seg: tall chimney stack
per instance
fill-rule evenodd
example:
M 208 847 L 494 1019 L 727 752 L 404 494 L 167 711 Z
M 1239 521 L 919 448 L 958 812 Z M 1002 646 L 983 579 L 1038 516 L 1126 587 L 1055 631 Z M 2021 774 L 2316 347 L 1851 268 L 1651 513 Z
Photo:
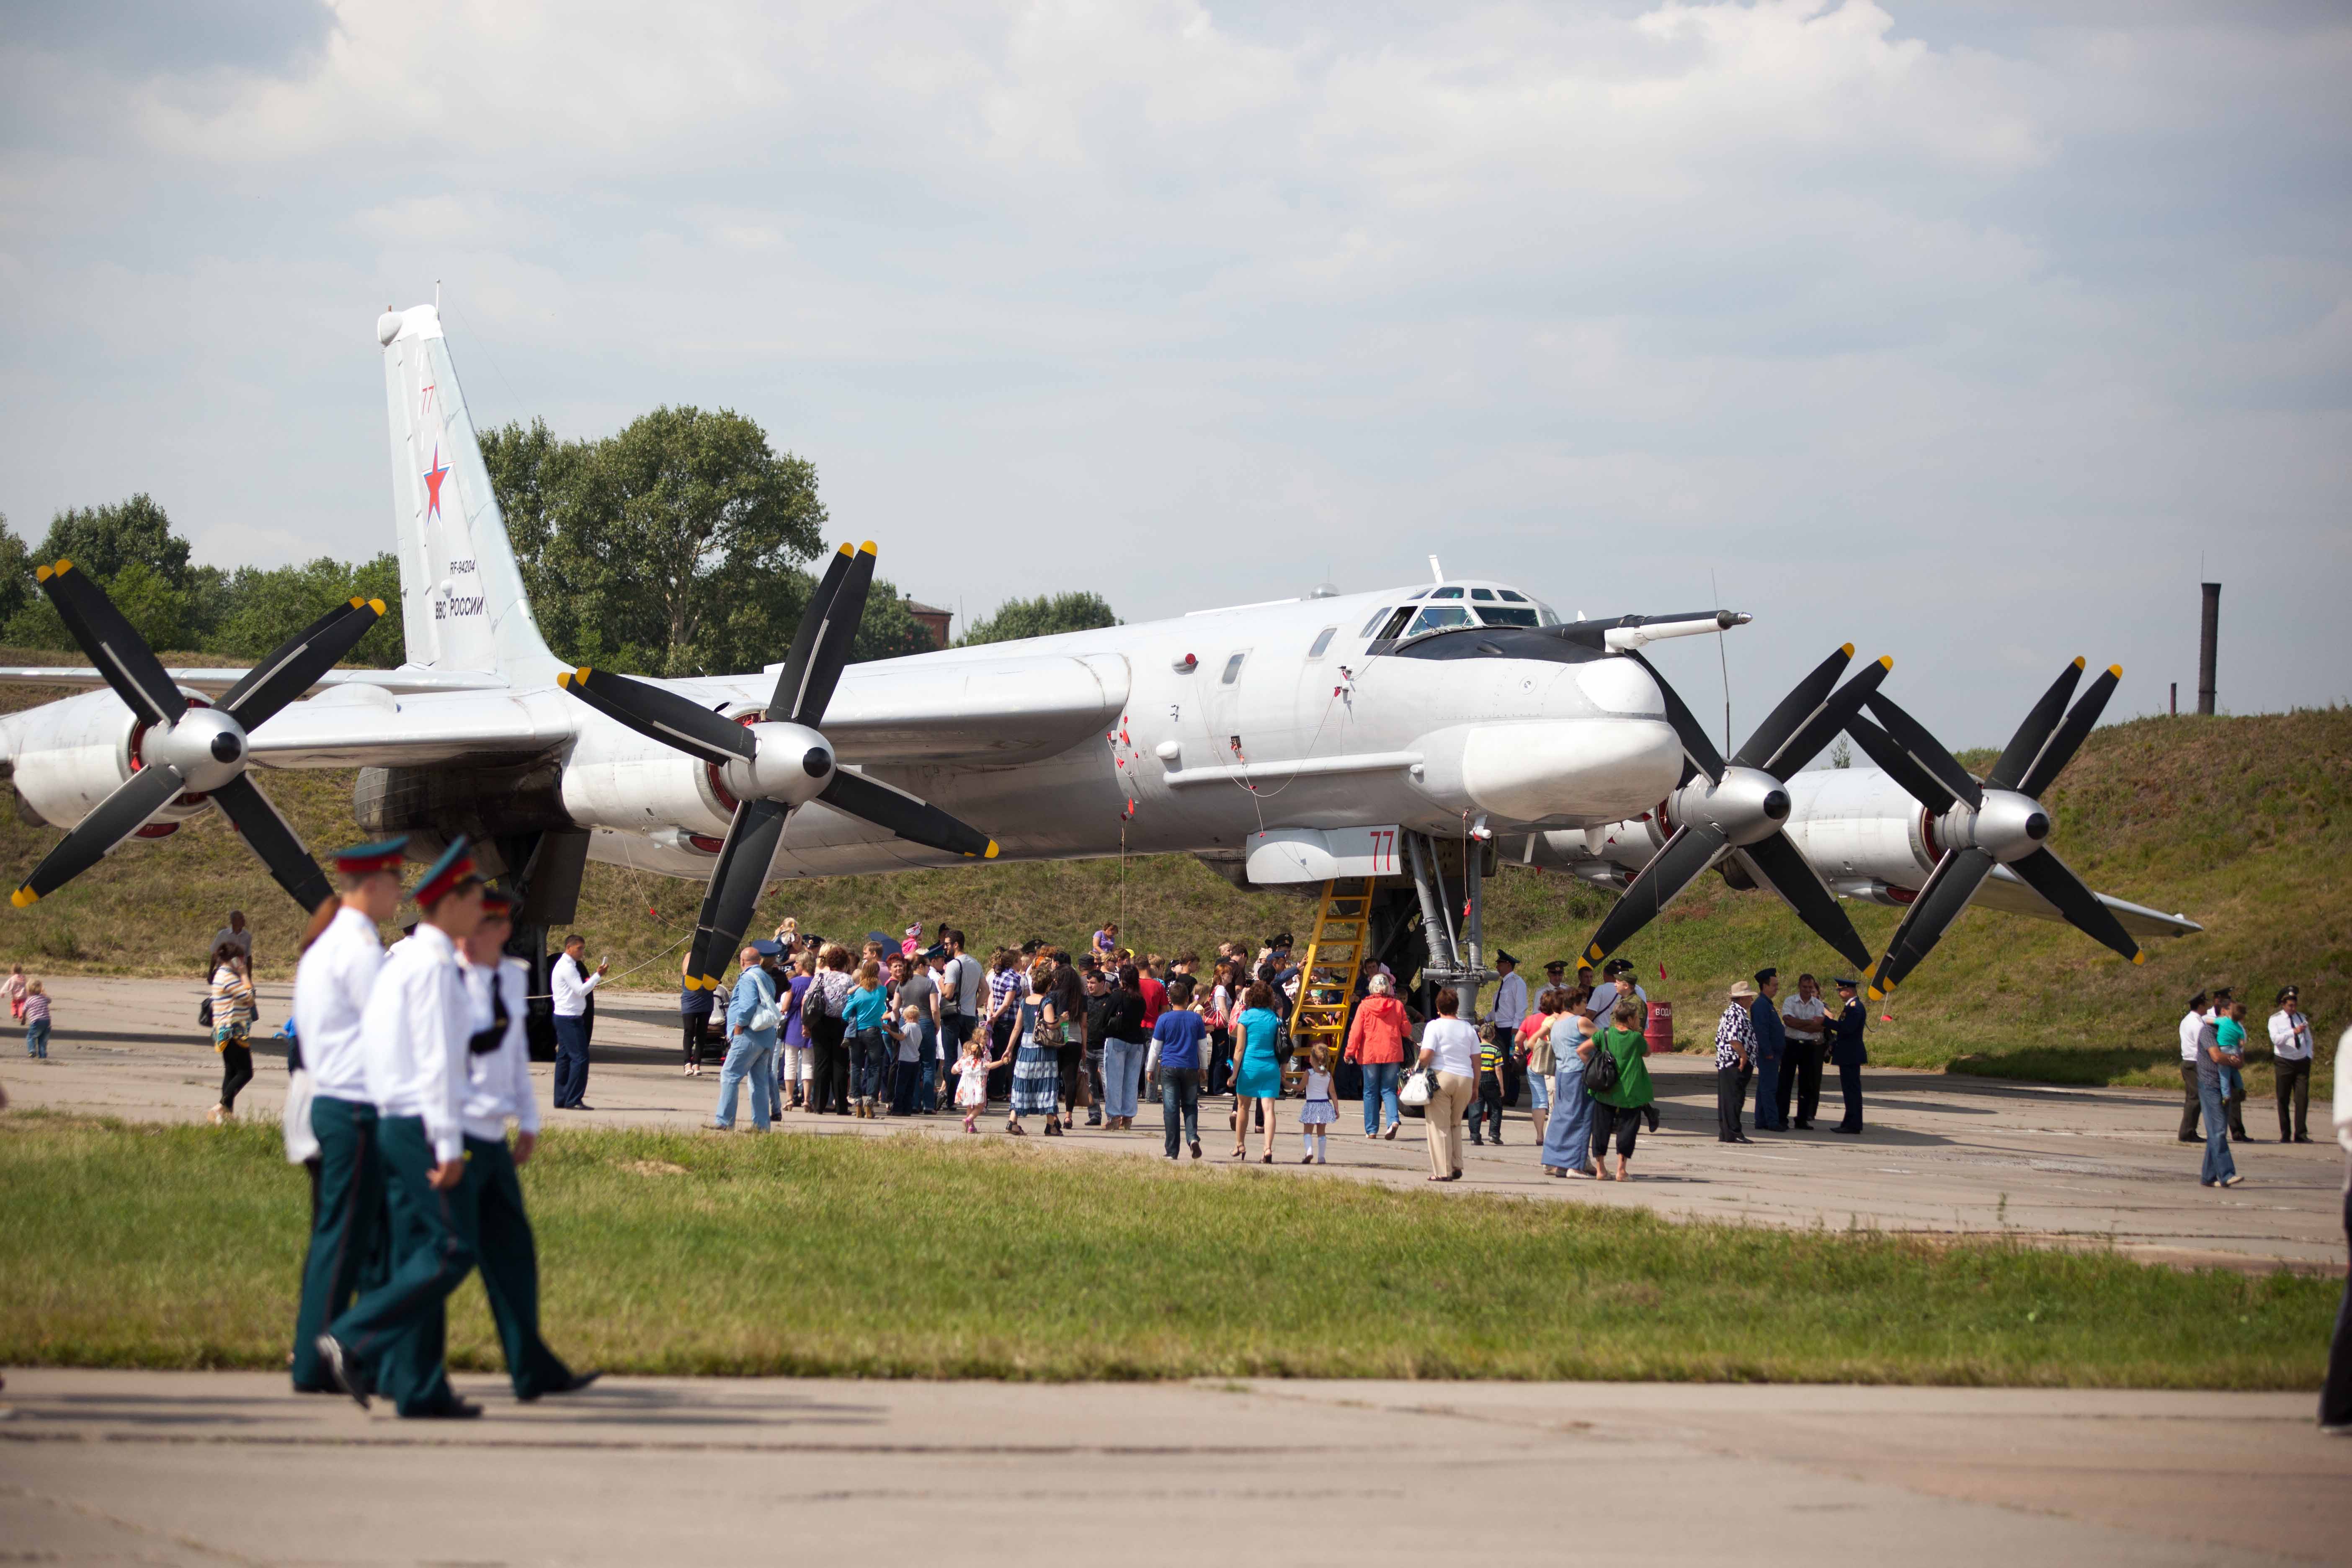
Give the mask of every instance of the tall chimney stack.
M 2221 587 L 2220 582 L 2202 583 L 2202 606 L 2198 696 L 2198 713 L 2210 717 L 2215 711 L 2219 605 Z

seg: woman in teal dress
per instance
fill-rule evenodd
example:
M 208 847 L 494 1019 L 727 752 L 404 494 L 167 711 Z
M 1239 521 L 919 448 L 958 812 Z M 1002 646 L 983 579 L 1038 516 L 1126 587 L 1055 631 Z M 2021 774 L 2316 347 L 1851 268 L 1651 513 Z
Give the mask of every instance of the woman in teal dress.
M 1250 985 L 1244 997 L 1244 1009 L 1235 1022 L 1236 1051 L 1234 1159 L 1245 1158 L 1251 1100 L 1263 1101 L 1265 1118 L 1263 1163 L 1272 1164 L 1281 1075 L 1276 1047 L 1280 1026 L 1271 988 L 1262 982 Z

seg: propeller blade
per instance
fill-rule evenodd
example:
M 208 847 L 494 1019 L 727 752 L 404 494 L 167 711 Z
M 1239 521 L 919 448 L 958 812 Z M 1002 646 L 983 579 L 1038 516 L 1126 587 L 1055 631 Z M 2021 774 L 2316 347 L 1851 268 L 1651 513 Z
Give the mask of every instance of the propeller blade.
M 335 895 L 331 883 L 272 804 L 247 776 L 241 774 L 209 792 L 247 844 L 259 857 L 274 879 L 307 913 Z
M 1746 858 L 1756 878 L 1781 896 L 1817 935 L 1858 970 L 1868 967 L 1872 956 L 1832 890 L 1784 832 L 1776 832 L 1768 838 L 1736 851 Z
M 1866 704 L 1896 744 L 1903 748 L 1946 789 L 1973 808 L 1982 805 L 1981 785 L 1930 732 L 1884 693 L 1874 693 Z
M 1893 667 L 1891 657 L 1881 657 L 1825 699 L 1763 766 L 1763 771 L 1784 782 L 1810 763 L 1878 689 Z
M 690 966 L 705 988 L 716 990 L 727 967 L 733 963 L 753 911 L 792 807 L 778 802 L 751 799 L 739 805 L 712 874 L 693 939 Z
M 818 797 L 830 805 L 884 828 L 910 842 L 971 858 L 994 858 L 999 851 L 995 841 L 942 810 L 906 792 L 875 779 L 843 769 L 837 771 Z
M 176 769 L 164 765 L 146 767 L 136 773 L 95 808 L 49 852 L 11 898 L 16 907 L 24 909 L 99 862 L 115 845 L 139 828 L 184 790 L 184 778 Z
M 2136 963 L 2146 962 L 2142 951 L 2111 910 L 2051 851 L 2044 848 L 2011 864 L 2011 869 L 2050 901 L 2071 924 Z
M 383 601 L 355 598 L 332 609 L 280 647 L 248 672 L 220 700 L 217 706 L 250 731 L 302 694 L 346 655 L 385 612 Z
M 1662 694 L 1667 717 L 1685 750 L 1688 763 L 1713 782 L 1719 782 L 1725 771 L 1724 760 L 1705 730 L 1661 672 L 1641 653 L 1630 649 L 1620 656 L 1634 661 L 1650 674 Z
M 802 710 L 814 655 L 831 607 L 849 571 L 856 552 L 846 542 L 840 547 L 814 590 L 779 676 L 777 685 L 764 715 L 770 721 L 794 721 L 793 716 Z
M 583 667 L 558 674 L 559 685 L 596 710 L 649 738 L 677 748 L 720 767 L 736 759 L 750 760 L 756 754 L 756 741 L 745 727 L 663 688 L 608 670 Z
M 1767 760 L 1781 750 L 1829 695 L 1853 656 L 1854 647 L 1848 643 L 1824 659 L 1801 680 L 1739 748 L 1731 760 L 1731 765 L 1763 768 Z
M 2078 656 L 2051 686 L 2022 721 L 1987 777 L 1986 783 L 1996 788 L 2015 789 L 2055 729 L 2084 668 L 2085 660 Z
M 1940 859 L 1899 924 L 1869 984 L 1869 999 L 1879 1001 L 1899 984 L 1933 947 L 1964 909 L 1995 863 L 1990 854 L 1972 848 L 1948 853 Z
M 2110 666 L 2078 700 L 2025 773 L 2018 787 L 2021 794 L 2038 797 L 2062 773 L 2098 720 L 2121 679 L 2121 666 Z
M 876 546 L 868 540 L 851 556 L 837 593 L 824 609 L 822 624 L 791 717 L 793 721 L 813 727 L 818 726 L 846 664 L 861 621 L 876 565 Z
M 1870 759 L 1933 815 L 1940 816 L 1955 805 L 1955 797 L 1883 730 L 1858 714 L 1848 721 L 1846 730 Z
M 1630 884 L 1603 920 L 1588 946 L 1584 962 L 1597 965 L 1654 919 L 1667 902 L 1706 871 L 1724 850 L 1728 838 L 1717 828 L 1681 826 Z
M 68 560 L 60 560 L 54 565 L 37 568 L 37 579 L 54 604 L 66 628 L 131 711 L 152 726 L 169 727 L 185 712 L 186 701 L 147 646 L 98 584 Z

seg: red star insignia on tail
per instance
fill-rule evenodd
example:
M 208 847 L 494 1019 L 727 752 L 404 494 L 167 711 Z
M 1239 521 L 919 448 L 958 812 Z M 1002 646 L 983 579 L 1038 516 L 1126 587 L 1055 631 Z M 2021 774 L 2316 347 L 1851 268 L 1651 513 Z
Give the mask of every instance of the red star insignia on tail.
M 423 475 L 428 488 L 428 521 L 439 516 L 439 500 L 442 482 L 448 469 L 439 459 L 436 443 L 433 458 L 433 466 Z

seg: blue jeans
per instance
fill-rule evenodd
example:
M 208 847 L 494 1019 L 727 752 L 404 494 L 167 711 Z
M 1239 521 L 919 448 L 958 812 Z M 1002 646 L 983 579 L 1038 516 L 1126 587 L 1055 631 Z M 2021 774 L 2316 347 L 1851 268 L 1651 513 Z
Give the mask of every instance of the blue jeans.
M 1139 1076 L 1149 1051 L 1149 1041 L 1129 1042 L 1108 1037 L 1104 1043 L 1102 1057 L 1102 1076 L 1105 1086 L 1103 1113 L 1113 1118 L 1131 1118 L 1137 1113 Z
M 895 1053 L 886 1043 L 884 1030 L 866 1029 L 853 1032 L 849 1037 L 851 1093 L 853 1098 L 870 1100 L 878 1100 L 883 1096 Z
M 1526 1075 L 1525 1081 L 1530 1096 L 1530 1110 L 1549 1111 L 1550 1104 L 1549 1075 L 1530 1071 Z
M 774 1080 L 772 1075 L 774 1037 L 746 1032 L 732 1037 L 721 1070 L 714 1125 L 723 1130 L 733 1128 L 740 1083 L 750 1080 L 752 1118 L 757 1130 L 768 1131 L 774 1110 Z
M 1398 1096 L 1402 1063 L 1361 1064 L 1363 1127 L 1368 1136 L 1381 1131 L 1384 1117 L 1386 1126 L 1395 1127 L 1402 1120 L 1402 1110 Z
M 1766 1055 L 1759 1053 L 1756 1058 L 1754 1124 L 1759 1130 L 1784 1131 L 1787 1125 L 1781 1117 L 1779 1085 L 1782 1058 L 1779 1055 Z
M 557 1056 L 554 1068 L 552 1103 L 556 1108 L 569 1108 L 583 1104 L 588 1074 L 588 1037 L 585 1016 L 556 1016 L 552 1019 L 557 1039 Z
M 52 1020 L 42 1018 L 26 1021 L 25 1041 L 28 1058 L 45 1059 L 48 1057 L 47 1047 Z
M 1198 1111 L 1202 1074 L 1198 1068 L 1171 1068 L 1163 1067 L 1160 1072 L 1164 1119 L 1164 1146 L 1166 1158 L 1177 1159 L 1180 1148 L 1179 1130 L 1181 1124 L 1183 1143 L 1199 1143 Z
M 2198 1081 L 2200 1105 L 2207 1131 L 2207 1144 L 2200 1180 L 2206 1184 L 2217 1183 L 2235 1175 L 2236 1172 L 2231 1149 L 2225 1094 L 2220 1082 L 2200 1074 Z
M 943 1037 L 939 1024 L 929 1018 L 921 1020 L 922 1037 L 918 1064 L 920 1073 L 918 1084 L 915 1109 L 926 1114 L 935 1111 L 938 1105 L 939 1073 L 938 1067 Z

